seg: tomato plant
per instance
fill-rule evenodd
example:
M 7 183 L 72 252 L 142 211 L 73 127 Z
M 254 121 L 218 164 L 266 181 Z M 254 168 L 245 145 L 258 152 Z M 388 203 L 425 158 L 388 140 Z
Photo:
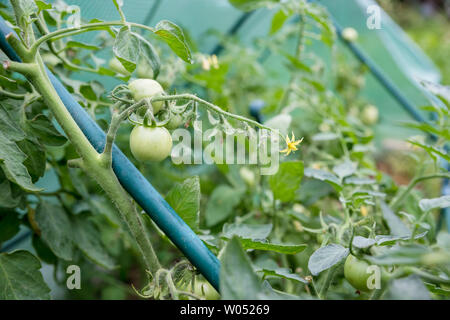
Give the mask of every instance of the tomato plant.
M 221 42 L 221 53 L 209 54 L 201 51 L 200 41 L 171 21 L 163 20 L 153 26 L 127 21 L 121 0 L 110 1 L 121 19 L 112 21 L 85 20 L 78 6 L 60 1 L 10 0 L 10 5 L 0 9 L 12 30 L 5 39 L 20 59 L 2 56 L 3 66 L 0 72 L 0 256 L 0 299 L 97 298 L 192 299 L 400 299 L 399 288 L 413 288 L 407 297 L 443 299 L 449 297 L 450 239 L 439 220 L 439 209 L 449 207 L 449 196 L 440 196 L 439 184 L 450 176 L 440 163 L 448 160 L 450 89 L 424 81 L 423 85 L 431 104 L 422 109 L 435 115 L 428 123 L 405 122 L 400 125 L 414 131 L 412 138 L 396 138 L 396 151 L 380 146 L 378 124 L 385 116 L 364 94 L 369 68 L 350 56 L 338 40 L 330 16 L 323 6 L 303 0 L 273 1 L 228 1 L 242 12 L 268 6 L 274 13 L 268 33 L 254 39 L 252 45 L 235 37 L 209 32 Z M 155 187 L 148 192 L 161 194 L 180 219 L 169 219 L 173 225 L 187 224 L 211 255 L 220 258 L 220 296 L 206 280 L 213 277 L 195 264 L 187 249 L 163 232 L 164 221 L 153 221 L 120 180 L 113 154 L 117 146 Z M 77 119 L 60 99 L 60 90 L 46 69 L 53 73 L 105 134 L 101 142 L 91 143 Z M 277 169 L 270 174 L 261 174 L 266 164 L 248 160 L 275 147 Z M 74 265 L 82 269 L 81 290 L 66 290 L 68 272 Z M 30 235 L 32 250 L 11 250 L 10 241 L 24 233 Z M 197 149 L 212 151 L 207 142 L 220 135 L 218 147 L 206 157 L 197 157 Z M 344 30 L 344 43 L 358 44 L 358 32 L 353 29 Z M 178 162 L 171 155 L 183 149 L 194 163 Z M 273 141 L 251 145 L 251 137 L 271 135 Z M 79 40 L 80 34 L 95 34 L 90 43 Z M 243 149 L 248 156 L 244 161 L 232 152 Z M 52 282 L 43 265 L 55 275 Z M 10 286 L 11 279 L 22 286 Z M 180 141 L 180 136 L 194 139 Z

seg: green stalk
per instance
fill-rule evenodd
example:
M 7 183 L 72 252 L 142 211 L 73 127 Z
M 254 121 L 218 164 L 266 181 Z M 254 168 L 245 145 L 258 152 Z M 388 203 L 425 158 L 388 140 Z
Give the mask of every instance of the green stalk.
M 159 261 L 155 253 L 140 216 L 136 210 L 135 206 L 130 197 L 122 187 L 110 166 L 105 166 L 102 158 L 92 146 L 77 125 L 64 105 L 51 83 L 48 77 L 40 55 L 36 55 L 34 63 L 25 63 L 9 62 L 4 66 L 13 71 L 19 72 L 25 75 L 34 87 L 41 95 L 45 103 L 51 111 L 71 142 L 72 142 L 82 159 L 76 159 L 70 163 L 81 168 L 102 187 L 114 203 L 136 241 L 143 258 L 145 266 L 153 275 L 160 267 Z

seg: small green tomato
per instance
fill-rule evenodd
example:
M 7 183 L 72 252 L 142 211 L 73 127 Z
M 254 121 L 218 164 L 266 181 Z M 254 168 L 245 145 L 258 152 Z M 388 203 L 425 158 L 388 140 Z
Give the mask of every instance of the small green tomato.
M 129 76 L 130 74 L 131 73 L 127 70 L 125 68 L 119 60 L 115 57 L 114 57 L 109 61 L 109 65 L 110 69 L 119 74 L 121 74 L 125 76 Z
M 379 113 L 378 108 L 372 105 L 367 105 L 363 110 L 361 116 L 361 120 L 367 125 L 373 125 L 377 123 L 379 118 Z
M 161 95 L 165 92 L 164 91 L 160 84 L 156 81 L 152 79 L 138 79 L 134 80 L 127 85 L 135 101 L 139 101 L 145 98 L 150 98 Z M 153 109 L 154 114 L 161 110 L 164 105 L 164 101 L 160 101 L 152 103 Z
M 344 266 L 344 275 L 348 282 L 355 288 L 361 291 L 371 291 L 367 286 L 367 280 L 372 275 L 368 271 L 369 264 L 366 262 L 358 259 L 352 255 L 349 255 L 346 260 Z
M 172 138 L 168 130 L 163 127 L 148 127 L 139 125 L 134 127 L 130 135 L 130 148 L 133 155 L 136 159 L 143 162 L 147 161 L 158 162 L 164 160 L 170 154 L 172 147 Z
M 358 38 L 358 33 L 354 28 L 348 27 L 350 28 L 346 28 L 342 31 L 342 35 L 343 39 L 349 42 L 355 42 Z
M 180 127 L 183 121 L 183 117 L 181 115 L 175 114 L 177 115 L 173 115 L 171 119 L 169 121 L 165 126 L 167 129 L 172 130 L 176 129 L 176 128 Z
M 195 282 L 194 291 L 196 295 L 205 297 L 208 300 L 216 300 L 220 299 L 220 295 L 214 288 L 213 286 L 206 281 L 197 279 Z M 192 286 L 192 282 L 190 285 L 189 283 L 188 289 L 190 292 Z

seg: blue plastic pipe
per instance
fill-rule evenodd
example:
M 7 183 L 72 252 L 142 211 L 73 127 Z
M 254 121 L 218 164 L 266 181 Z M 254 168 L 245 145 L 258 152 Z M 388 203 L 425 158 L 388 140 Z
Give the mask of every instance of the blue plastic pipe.
M 219 283 L 220 263 L 216 256 L 208 249 L 202 241 L 176 213 L 150 183 L 115 145 L 113 151 L 113 169 L 122 186 L 144 210 L 156 224 L 171 240 L 214 287 L 219 291 Z M 77 124 L 95 149 L 99 152 L 103 151 L 105 140 L 105 133 L 78 103 L 61 83 L 51 72 L 47 70 L 50 79 L 59 96 Z M 7 42 L 5 36 L 13 31 L 6 24 L 3 18 L 0 18 L 0 48 L 11 60 L 20 61 L 19 57 Z

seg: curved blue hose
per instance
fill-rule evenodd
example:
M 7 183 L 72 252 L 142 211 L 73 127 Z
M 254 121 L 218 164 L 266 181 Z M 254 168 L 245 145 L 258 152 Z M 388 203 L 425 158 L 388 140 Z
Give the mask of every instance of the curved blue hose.
M 220 263 L 216 256 L 208 249 L 202 241 L 175 212 L 150 183 L 115 145 L 113 151 L 113 169 L 122 186 L 144 210 L 158 226 L 184 254 L 189 260 L 218 291 L 219 283 Z M 48 75 L 57 93 L 77 124 L 95 149 L 99 152 L 103 151 L 105 140 L 105 133 L 78 103 L 61 83 L 51 72 L 47 70 Z M 20 61 L 19 57 L 7 42 L 5 36 L 12 31 L 0 17 L 0 48 L 11 60 Z

